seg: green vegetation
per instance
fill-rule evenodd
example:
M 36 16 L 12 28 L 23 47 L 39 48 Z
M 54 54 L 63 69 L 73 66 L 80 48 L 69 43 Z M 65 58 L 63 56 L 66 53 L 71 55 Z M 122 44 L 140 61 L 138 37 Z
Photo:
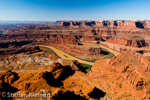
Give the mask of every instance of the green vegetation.
M 102 50 L 110 54 L 107 55 L 107 56 L 102 59 L 108 59 L 114 57 L 112 56 L 116 56 L 114 54 L 110 52 L 106 49 L 102 48 Z
M 86 75 L 88 76 L 91 70 L 92 66 L 93 65 L 84 64 L 86 63 L 81 63 L 83 66 L 84 67 L 86 68 L 86 73 L 87 71 Z
M 82 67 L 86 67 L 86 70 L 87 72 L 91 70 L 92 65 L 84 64 L 86 63 L 80 63 L 84 66 Z
M 65 55 L 62 56 L 65 56 L 67 58 L 69 57 Z
M 103 51 L 108 53 L 108 55 L 102 59 L 108 59 L 114 57 L 112 56 L 116 56 L 115 55 L 107 50 L 108 49 L 102 48 Z M 84 66 L 82 67 L 85 67 L 87 72 L 89 73 L 92 67 L 93 66 L 88 64 L 82 63 L 80 63 Z M 79 59 L 90 62 L 94 62 L 98 59 L 92 60 L 88 60 L 76 57 L 72 55 L 69 55 Z M 49 50 L 58 56 L 55 52 L 55 51 L 52 50 L 52 49 L 42 46 L 39 47 L 45 48 Z M 64 56 L 68 58 L 68 56 L 64 55 L 62 56 Z M 56 49 L 57 49 L 57 48 L 56 47 Z M 59 50 L 59 49 L 58 48 L 58 50 Z
M 109 59 L 113 57 L 114 56 L 116 56 L 112 53 L 110 53 L 105 57 L 102 59 Z

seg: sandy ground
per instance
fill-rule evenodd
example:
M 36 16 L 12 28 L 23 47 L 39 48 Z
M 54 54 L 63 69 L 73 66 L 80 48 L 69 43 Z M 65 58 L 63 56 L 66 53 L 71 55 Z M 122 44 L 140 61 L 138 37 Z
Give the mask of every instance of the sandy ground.
M 39 45 L 40 46 L 46 47 L 52 49 L 53 51 L 55 51 L 56 54 L 59 55 L 60 57 L 64 59 L 69 59 L 69 60 L 77 60 L 78 62 L 80 62 L 80 63 L 85 63 L 85 64 L 93 65 L 94 63 L 91 62 L 88 62 L 77 58 L 79 58 L 74 57 L 62 51 L 55 48 L 51 46 Z M 66 58 L 65 56 L 67 56 Z M 65 55 L 65 56 L 64 55 Z M 68 57 L 68 58 L 67 58 Z

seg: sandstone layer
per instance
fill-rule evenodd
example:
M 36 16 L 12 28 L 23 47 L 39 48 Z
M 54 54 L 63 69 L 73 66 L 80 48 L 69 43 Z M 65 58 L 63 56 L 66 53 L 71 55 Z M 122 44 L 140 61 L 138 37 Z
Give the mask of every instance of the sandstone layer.
M 0 43 L 4 45 L 4 44 L 8 44 L 11 43 L 8 41 L 13 41 L 16 43 L 13 44 L 17 43 L 21 43 L 20 42 L 24 43 L 28 42 L 36 45 L 48 45 L 53 46 L 61 50 L 74 56 L 75 56 L 85 59 L 94 59 L 98 58 L 102 55 L 104 55 L 100 52 L 102 52 L 101 48 L 86 48 L 76 47 L 81 44 L 77 41 L 77 39 L 78 37 L 74 35 L 69 35 L 61 34 L 63 35 L 55 34 L 26 34 L 22 35 L 24 34 L 19 35 L 21 34 L 18 34 L 14 35 L 2 35 L 0 39 L 5 43 Z M 17 42 L 15 41 L 19 41 Z
M 74 26 L 107 26 L 111 27 L 118 26 L 118 27 L 122 26 L 127 27 L 131 27 L 136 28 L 134 27 L 143 28 L 150 28 L 150 22 L 148 21 L 142 21 L 134 20 L 136 21 L 130 20 L 132 21 L 117 20 L 98 20 L 96 21 L 62 21 L 60 26 L 71 26 L 69 27 Z
M 107 97 L 103 97 L 106 99 L 106 98 L 110 100 L 118 100 L 116 99 L 122 100 L 126 99 L 133 100 L 138 100 L 149 99 L 150 97 L 149 92 L 150 86 L 149 84 L 150 80 L 149 76 L 150 72 L 149 71 L 149 67 L 150 61 L 147 59 L 139 55 L 133 53 L 127 52 L 126 52 L 112 58 L 113 59 L 101 60 L 97 61 L 92 68 L 91 72 L 88 78 L 88 79 L 92 84 L 105 92 L 106 92 Z
M 104 42 L 104 41 L 118 44 L 123 45 L 128 47 L 128 46 L 137 48 L 142 47 L 148 47 L 150 44 L 149 38 L 146 36 L 150 35 L 149 22 L 150 21 L 144 21 L 134 20 L 130 21 L 122 20 L 99 20 L 95 21 L 59 21 L 57 22 L 62 24 L 57 24 L 57 26 L 51 25 L 31 25 L 27 25 L 23 27 L 16 27 L 18 26 L 11 27 L 7 27 L 1 28 L 2 31 L 6 30 L 7 34 L 1 34 L 0 37 L 0 42 L 3 43 L 13 41 L 29 41 L 35 44 L 41 44 L 53 46 L 58 48 L 58 49 L 62 48 L 63 51 L 68 53 L 69 51 L 68 52 L 69 48 L 74 56 L 78 53 L 78 52 L 83 55 L 83 52 L 88 55 L 87 58 L 90 59 L 94 59 L 97 57 L 93 58 L 95 56 L 93 50 L 78 48 L 78 45 L 82 45 L 80 41 L 85 42 L 97 43 Z M 100 56 L 101 56 L 99 52 L 95 54 Z M 92 56 L 91 54 L 94 54 L 93 57 Z M 88 51 L 89 52 L 91 53 L 89 55 Z
M 65 60 L 61 62 L 63 64 L 61 64 L 57 62 L 52 63 L 47 69 L 38 70 L 30 72 L 25 73 L 19 72 L 18 73 L 10 71 L 4 72 L 0 74 L 0 86 L 1 88 L 0 93 L 6 92 L 5 93 L 9 92 L 10 87 L 11 89 L 10 93 L 11 92 L 15 94 L 15 93 L 19 92 L 23 93 L 27 93 L 27 94 L 31 92 L 38 93 L 42 88 L 44 91 L 44 93 L 51 93 L 51 98 L 46 98 L 48 99 L 53 100 L 60 100 L 61 98 L 70 99 L 77 100 L 75 99 L 86 100 L 139 100 L 150 99 L 149 91 L 150 87 L 149 82 L 150 84 L 150 74 L 149 69 L 150 61 L 146 58 L 142 56 L 130 52 L 126 52 L 114 57 L 111 59 L 100 60 L 96 61 L 92 68 L 90 73 L 89 76 L 84 75 L 86 72 L 84 68 L 78 62 L 74 61 L 67 61 Z M 11 98 L 14 100 L 19 99 L 24 100 L 28 100 L 28 98 Z M 40 100 L 42 98 L 35 98 Z M 71 95 L 71 97 L 69 96 L 67 95 Z
M 11 87 L 11 91 L 10 92 L 16 94 L 14 93 L 21 92 L 23 95 L 24 93 L 28 94 L 32 92 L 33 92 L 36 94 L 40 92 L 42 90 L 44 90 L 43 94 L 44 93 L 51 94 L 51 97 L 46 98 L 52 100 L 59 100 L 62 98 L 69 100 L 70 99 L 74 100 L 78 99 L 83 100 L 93 99 L 94 100 L 93 97 L 92 97 L 87 94 L 90 94 L 93 90 L 95 88 L 87 84 L 86 81 L 79 77 L 78 74 L 74 74 L 76 73 L 80 73 L 84 75 L 85 71 L 86 73 L 85 69 L 76 62 L 74 62 L 74 65 L 69 65 L 63 66 L 59 63 L 54 63 L 49 66 L 47 70 L 46 68 L 45 71 L 40 70 L 24 73 L 19 73 L 13 72 L 10 70 L 6 72 L 1 73 L 0 76 L 0 88 L 1 86 L 0 94 L 5 92 L 5 93 L 9 92 L 9 90 Z M 80 85 L 77 86 L 79 90 L 76 89 L 76 91 L 69 90 L 70 85 L 76 84 L 79 82 L 84 82 L 88 85 L 86 87 L 89 87 L 86 89 L 84 86 L 80 86 Z M 16 97 L 18 98 L 7 98 L 5 99 L 9 99 L 18 100 L 16 99 L 25 100 L 30 100 L 28 99 L 34 100 L 34 98 L 25 98 L 27 97 L 22 98 Z M 76 78 L 77 78 L 77 80 L 75 79 L 75 83 L 71 84 L 69 83 L 68 85 L 67 78 L 69 78 L 69 77 L 73 79 Z M 37 100 L 41 100 L 43 98 L 39 97 L 35 99 Z M 84 89 L 85 88 L 85 91 L 79 91 L 83 89 Z M 67 96 L 67 95 L 71 95 L 72 96 Z M 87 89 L 89 91 L 86 91 Z M 75 72 L 78 71 L 80 72 Z M 66 79 L 66 82 L 63 81 L 65 81 Z M 3 100 L 4 98 L 2 99 Z

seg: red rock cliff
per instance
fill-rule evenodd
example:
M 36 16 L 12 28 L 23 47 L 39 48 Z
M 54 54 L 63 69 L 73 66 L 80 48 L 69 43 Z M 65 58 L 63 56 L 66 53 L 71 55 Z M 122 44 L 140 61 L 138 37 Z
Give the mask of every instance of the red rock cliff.
M 107 96 L 104 98 L 108 98 L 112 100 L 122 99 L 137 100 L 149 99 L 150 97 L 149 93 L 150 89 L 150 84 L 149 86 L 150 78 L 150 72 L 149 68 L 150 62 L 149 60 L 139 55 L 133 53 L 127 52 L 114 57 L 110 60 L 109 59 L 105 60 L 101 60 L 97 61 L 96 62 L 92 68 L 91 72 L 89 76 L 89 81 L 93 83 L 93 85 L 100 88 L 101 90 L 105 91 Z

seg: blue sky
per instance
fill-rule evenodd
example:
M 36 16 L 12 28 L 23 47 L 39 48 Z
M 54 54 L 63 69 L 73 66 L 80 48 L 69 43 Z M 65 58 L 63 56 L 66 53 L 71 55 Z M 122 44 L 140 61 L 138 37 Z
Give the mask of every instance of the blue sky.
M 150 20 L 150 0 L 0 0 L 0 20 L 10 20 L 29 21 L 48 21 L 67 20 Z

